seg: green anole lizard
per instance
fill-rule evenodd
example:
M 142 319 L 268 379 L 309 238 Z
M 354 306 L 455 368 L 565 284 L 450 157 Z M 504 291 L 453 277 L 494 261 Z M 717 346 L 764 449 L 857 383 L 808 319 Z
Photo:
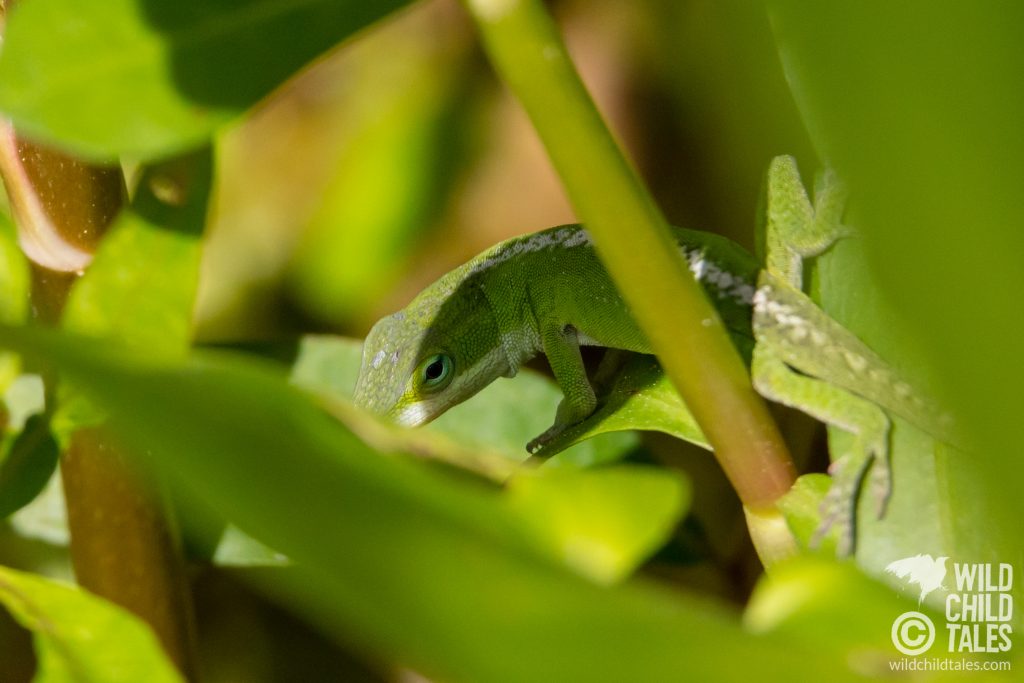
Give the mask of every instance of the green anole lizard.
M 579 352 L 582 344 L 647 354 L 653 352 L 594 251 L 585 229 L 571 224 L 504 241 L 431 284 L 403 310 L 379 321 L 366 338 L 355 394 L 356 404 L 406 426 L 423 425 L 502 376 L 513 376 L 526 361 L 543 352 L 564 395 L 553 426 L 528 444 L 531 453 L 594 412 L 598 401 Z M 832 172 L 821 174 L 812 205 L 792 157 L 776 157 L 769 166 L 761 234 L 765 265 L 730 240 L 710 233 L 674 228 L 680 252 L 713 302 L 741 353 L 749 360 L 753 384 L 762 395 L 852 433 L 853 445 L 832 464 L 833 484 L 823 503 L 821 533 L 834 526 L 839 529 L 839 553 L 846 554 L 852 549 L 855 502 L 862 480 L 872 463 L 870 487 L 882 516 L 891 487 L 888 455 L 889 411 L 937 436 L 945 432 L 944 420 L 874 352 L 830 317 L 802 292 L 803 259 L 818 255 L 847 233 L 841 222 L 845 199 L 843 188 Z

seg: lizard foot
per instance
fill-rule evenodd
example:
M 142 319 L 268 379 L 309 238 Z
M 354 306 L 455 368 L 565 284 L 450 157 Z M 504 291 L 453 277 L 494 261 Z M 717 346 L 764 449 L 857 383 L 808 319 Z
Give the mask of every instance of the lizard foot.
M 884 514 L 891 489 L 891 472 L 885 450 L 857 447 L 839 458 L 829 468 L 829 473 L 833 478 L 833 482 L 821 505 L 822 521 L 812 536 L 810 544 L 812 548 L 817 548 L 832 529 L 838 532 L 836 554 L 841 557 L 849 556 L 853 551 L 856 532 L 855 524 L 858 495 L 869 467 L 873 466 L 866 488 L 876 503 L 876 514 L 880 519 Z
M 527 444 L 526 449 L 530 454 L 535 454 L 567 429 L 567 425 L 555 424 Z

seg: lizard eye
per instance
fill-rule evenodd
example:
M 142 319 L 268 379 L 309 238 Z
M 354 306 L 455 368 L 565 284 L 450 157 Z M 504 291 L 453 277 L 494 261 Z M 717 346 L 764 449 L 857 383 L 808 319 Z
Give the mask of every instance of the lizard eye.
M 450 381 L 452 376 L 453 362 L 450 356 L 443 354 L 437 354 L 427 358 L 425 362 L 421 365 L 420 373 L 421 387 L 429 391 L 436 391 L 445 387 Z

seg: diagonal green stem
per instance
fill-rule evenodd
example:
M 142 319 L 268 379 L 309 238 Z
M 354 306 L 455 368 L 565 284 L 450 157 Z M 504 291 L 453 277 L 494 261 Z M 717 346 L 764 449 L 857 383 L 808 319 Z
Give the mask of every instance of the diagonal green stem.
M 752 388 L 746 368 L 732 344 L 716 312 L 681 259 L 666 221 L 614 140 L 580 80 L 555 25 L 540 0 L 463 0 L 480 29 L 493 64 L 527 111 L 556 168 L 578 214 L 591 233 L 598 252 L 659 357 L 667 373 L 711 443 L 718 460 L 747 508 L 765 509 L 790 488 L 795 478 L 793 463 L 766 406 Z

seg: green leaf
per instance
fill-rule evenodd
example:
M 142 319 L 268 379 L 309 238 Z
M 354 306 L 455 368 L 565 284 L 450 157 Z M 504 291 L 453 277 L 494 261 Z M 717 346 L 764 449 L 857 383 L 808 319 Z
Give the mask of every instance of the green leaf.
M 216 548 L 212 559 L 214 564 L 218 566 L 234 567 L 277 566 L 288 566 L 290 562 L 286 556 L 270 548 L 230 524 L 224 531 Z
M 1019 133 L 1024 107 L 1018 83 L 1024 60 L 1018 27 L 1024 24 L 1024 5 L 1017 3 L 813 3 L 772 0 L 768 5 L 793 94 L 817 147 L 851 187 L 850 220 L 860 234 L 863 278 L 822 296 L 827 310 L 894 365 L 935 388 L 973 444 L 963 452 L 925 448 L 908 452 L 910 480 L 897 478 L 894 496 L 919 472 L 933 471 L 937 487 L 928 504 L 907 520 L 913 530 L 917 520 L 928 522 L 927 546 L 933 544 L 932 526 L 940 521 L 951 559 L 998 562 L 1021 556 L 1020 492 L 1024 487 L 1024 460 L 1012 456 L 1024 441 L 1024 365 L 1019 360 L 1024 317 L 1015 314 L 1017 293 L 1023 291 L 1024 211 L 1019 189 L 1024 186 L 1024 138 Z M 1016 601 L 1024 600 L 1024 588 L 1014 585 Z M 861 309 L 875 307 L 873 322 Z M 887 306 L 879 315 L 876 301 Z
M 443 22 L 432 30 L 378 31 L 351 49 L 345 72 L 346 86 L 339 108 L 343 137 L 334 167 L 290 266 L 289 277 L 300 303 L 322 319 L 340 324 L 363 318 L 385 293 L 393 290 L 413 254 L 436 223 L 451 184 L 458 178 L 459 149 L 464 143 L 458 117 L 469 100 L 464 90 L 469 42 L 452 22 Z
M 184 681 L 164 654 L 158 642 L 146 625 L 132 614 L 81 589 L 0 566 L 0 601 L 20 624 L 33 633 L 38 667 L 34 680 L 40 683 L 135 683 L 139 681 L 158 683 Z
M 119 216 L 82 278 L 77 281 L 70 295 L 62 320 L 63 327 L 86 335 L 109 337 L 159 353 L 184 352 L 191 340 L 191 321 L 199 270 L 202 237 L 210 191 L 213 156 L 208 148 L 189 156 L 145 169 L 132 205 Z
M 258 0 L 229 0 L 169 2 L 154 0 L 108 0 L 98 3 L 54 0 L 19 4 L 9 13 L 0 63 L 0 106 L 22 133 L 62 146 L 82 157 L 109 159 L 124 155 L 147 159 L 172 155 L 206 142 L 218 126 L 255 104 L 305 64 L 340 41 L 405 4 L 400 0 L 370 2 L 319 0 L 297 2 Z
M 470 400 L 453 408 L 433 422 L 415 431 L 443 438 L 446 443 L 455 444 L 491 462 L 493 471 L 503 479 L 516 468 L 507 466 L 523 462 L 528 456 L 524 444 L 549 427 L 562 394 L 550 380 L 525 370 L 512 380 L 494 382 Z M 360 365 L 362 343 L 357 340 L 336 337 L 312 335 L 303 338 L 292 371 L 292 380 L 296 385 L 324 396 L 347 401 L 351 399 Z M 551 463 L 582 467 L 615 461 L 624 456 L 639 443 L 635 436 L 619 434 L 580 444 L 560 454 Z M 498 461 L 505 460 L 504 468 Z
M 64 328 L 90 336 L 103 337 L 136 346 L 157 354 L 182 354 L 189 348 L 192 335 L 192 317 L 202 251 L 201 241 L 211 188 L 212 154 L 211 149 L 202 149 L 187 156 L 144 169 L 132 204 L 118 216 L 85 273 L 73 286 L 61 320 Z M 74 386 L 62 385 L 53 426 L 62 439 L 81 426 L 102 421 L 102 414 L 76 394 Z
M 57 441 L 51 431 L 49 417 L 45 415 L 34 415 L 28 419 L 23 430 L 0 457 L 0 520 L 7 517 L 32 501 L 43 489 L 56 469 L 60 451 Z
M 619 370 L 610 386 L 599 394 L 599 405 L 595 413 L 582 422 L 568 429 L 543 447 L 536 455 L 547 457 L 575 444 L 601 434 L 625 430 L 650 430 L 664 432 L 699 446 L 710 449 L 709 445 L 686 406 L 653 356 L 629 354 L 623 368 Z
M 821 524 L 821 504 L 831 485 L 832 479 L 827 475 L 814 473 L 799 477 L 793 487 L 778 501 L 777 506 L 784 516 L 787 524 L 803 549 L 819 552 L 828 557 L 835 557 L 837 534 L 834 529 L 823 538 L 818 548 L 810 548 L 812 537 Z
M 508 491 L 509 503 L 528 524 L 543 546 L 585 575 L 604 583 L 610 583 L 624 578 L 651 552 L 663 544 L 688 505 L 690 497 L 689 487 L 674 473 L 656 468 L 621 465 L 587 470 L 544 468 L 520 473 L 509 482 Z
M 811 643 L 822 652 L 834 658 L 847 660 L 855 671 L 870 677 L 890 676 L 889 662 L 904 657 L 892 644 L 891 631 L 894 620 L 905 612 L 921 609 L 915 601 L 899 596 L 887 586 L 867 577 L 851 564 L 825 559 L 820 556 L 803 556 L 776 564 L 756 586 L 744 616 L 745 623 L 753 632 L 786 634 L 803 642 Z M 936 655 L 945 633 L 938 633 L 932 654 Z M 942 616 L 934 615 L 933 622 L 941 628 Z
M 29 308 L 29 271 L 28 262 L 18 246 L 16 233 L 14 227 L 6 215 L 0 212 L 0 322 L 11 324 L 21 323 L 26 319 Z M 0 352 L 0 393 L 3 393 L 19 373 L 20 365 L 16 356 L 8 352 Z
M 268 588 L 327 628 L 387 659 L 404 662 L 429 676 L 450 681 L 500 680 L 537 682 L 574 680 L 584 670 L 592 681 L 679 679 L 729 681 L 754 675 L 765 681 L 805 679 L 853 680 L 844 662 L 824 657 L 786 638 L 749 636 L 724 606 L 639 581 L 602 589 L 554 564 L 526 537 L 501 498 L 473 483 L 445 476 L 404 459 L 380 457 L 267 368 L 220 355 L 198 355 L 186 361 L 143 357 L 78 338 L 37 330 L 0 328 L 0 340 L 34 356 L 44 356 L 109 409 L 118 432 L 139 454 L 168 472 L 249 534 L 292 558 L 296 567 Z

